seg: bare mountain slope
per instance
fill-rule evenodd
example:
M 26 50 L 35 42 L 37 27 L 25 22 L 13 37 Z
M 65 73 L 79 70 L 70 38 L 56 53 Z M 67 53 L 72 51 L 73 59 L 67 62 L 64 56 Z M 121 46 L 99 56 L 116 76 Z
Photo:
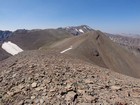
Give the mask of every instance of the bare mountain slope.
M 44 30 L 32 30 L 28 31 L 14 32 L 12 36 L 8 39 L 6 40 L 10 41 L 9 40 L 14 43 L 21 47 L 24 50 L 33 50 L 38 49 L 44 45 L 45 44 L 49 45 L 56 41 L 61 40 L 67 37 L 69 37 L 72 35 L 67 32 L 63 30 L 62 32 L 62 30 L 52 29 L 46 29 Z
M 126 50 L 110 40 L 110 39 L 101 32 L 99 31 L 95 31 L 86 34 L 82 36 L 79 36 L 74 38 L 64 39 L 67 41 L 59 42 L 52 46 L 52 48 L 58 48 L 60 52 L 61 51 L 70 47 L 71 45 L 72 47 L 72 49 L 68 51 L 64 52 L 67 54 L 72 55 L 80 59 L 85 60 L 97 65 L 104 67 L 109 68 L 117 72 L 131 76 L 139 78 L 140 76 L 140 69 L 139 71 L 140 65 L 140 60 L 138 55 L 137 57 Z
M 140 60 L 138 56 L 136 58 L 136 56 L 132 54 L 128 51 L 122 48 L 118 45 L 114 43 L 106 37 L 105 37 L 103 33 L 99 32 L 96 34 L 100 35 L 97 41 L 97 45 L 100 52 L 106 65 L 108 65 L 108 67 L 120 73 L 121 73 L 131 76 L 136 77 L 140 77 L 140 67 L 139 63 L 140 65 Z

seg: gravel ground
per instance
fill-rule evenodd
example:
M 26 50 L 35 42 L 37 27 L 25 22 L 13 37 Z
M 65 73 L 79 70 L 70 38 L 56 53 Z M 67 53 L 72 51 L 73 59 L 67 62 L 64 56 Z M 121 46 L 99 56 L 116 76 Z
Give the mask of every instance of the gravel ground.
M 107 69 L 102 68 L 97 66 L 70 56 L 63 54 L 55 53 L 58 51 L 41 52 L 43 51 L 27 51 L 29 52 L 24 52 L 17 55 L 9 58 L 0 63 L 0 105 L 140 105 L 140 80 L 130 77 L 119 74 Z

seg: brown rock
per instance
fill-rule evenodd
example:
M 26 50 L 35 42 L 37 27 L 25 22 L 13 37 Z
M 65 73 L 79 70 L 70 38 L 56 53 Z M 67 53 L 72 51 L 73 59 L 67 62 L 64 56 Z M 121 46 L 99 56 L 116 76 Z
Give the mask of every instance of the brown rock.
M 31 99 L 35 99 L 35 96 L 31 96 Z
M 130 91 L 130 95 L 131 97 L 140 98 L 140 88 L 133 88 L 131 92 Z
M 89 79 L 85 79 L 85 83 L 89 84 L 93 84 L 93 81 Z
M 93 102 L 95 98 L 89 95 L 85 94 L 84 93 L 83 97 L 86 101 L 91 103 L 92 102 Z
M 44 101 L 43 99 L 40 99 L 40 103 L 41 105 L 45 102 Z
M 114 90 L 121 90 L 121 87 L 119 86 L 111 86 L 111 89 Z
M 76 105 L 92 105 L 94 104 L 88 103 L 79 103 Z
M 71 91 L 67 93 L 65 99 L 65 100 L 69 102 L 70 100 L 70 102 L 74 102 L 77 95 L 75 92 Z
M 34 89 L 37 91 L 39 91 L 44 89 L 44 87 L 38 87 Z
M 18 105 L 24 105 L 24 101 L 22 100 L 18 103 L 16 104 Z
M 33 89 L 34 88 L 37 87 L 37 83 L 35 82 L 34 81 L 31 85 Z

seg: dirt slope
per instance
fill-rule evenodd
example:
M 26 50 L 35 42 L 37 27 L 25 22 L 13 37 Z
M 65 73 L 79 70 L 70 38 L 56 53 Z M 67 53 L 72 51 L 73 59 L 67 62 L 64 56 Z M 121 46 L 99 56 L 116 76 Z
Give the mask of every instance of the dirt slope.
M 140 61 L 139 57 L 137 57 L 113 42 L 101 32 L 99 31 L 95 31 L 85 34 L 85 35 L 72 38 L 66 39 L 65 41 L 57 43 L 54 45 L 52 45 L 52 48 L 59 48 L 61 51 L 71 46 L 74 48 L 71 50 L 64 53 L 71 55 L 72 55 L 80 59 L 88 61 L 99 66 L 109 68 L 117 72 L 131 76 L 138 78 L 140 77 Z
M 0 63 L 0 104 L 3 105 L 42 105 L 139 105 L 140 101 L 139 99 L 140 85 L 140 81 L 136 79 L 119 74 L 111 71 L 91 64 L 73 57 L 66 54 L 61 54 L 56 51 L 45 52 L 43 51 L 31 51 L 25 52 L 9 58 Z

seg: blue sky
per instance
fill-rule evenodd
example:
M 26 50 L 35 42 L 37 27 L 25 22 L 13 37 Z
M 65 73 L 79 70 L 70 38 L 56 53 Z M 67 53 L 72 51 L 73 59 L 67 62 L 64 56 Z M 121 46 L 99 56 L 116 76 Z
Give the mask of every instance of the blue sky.
M 96 29 L 106 32 L 115 33 L 133 33 L 140 34 L 140 0 L 0 0 L 0 30 L 13 30 L 26 28 L 24 29 L 44 28 L 54 28 L 74 25 L 81 25 L 85 24 L 88 25 L 93 28 Z

